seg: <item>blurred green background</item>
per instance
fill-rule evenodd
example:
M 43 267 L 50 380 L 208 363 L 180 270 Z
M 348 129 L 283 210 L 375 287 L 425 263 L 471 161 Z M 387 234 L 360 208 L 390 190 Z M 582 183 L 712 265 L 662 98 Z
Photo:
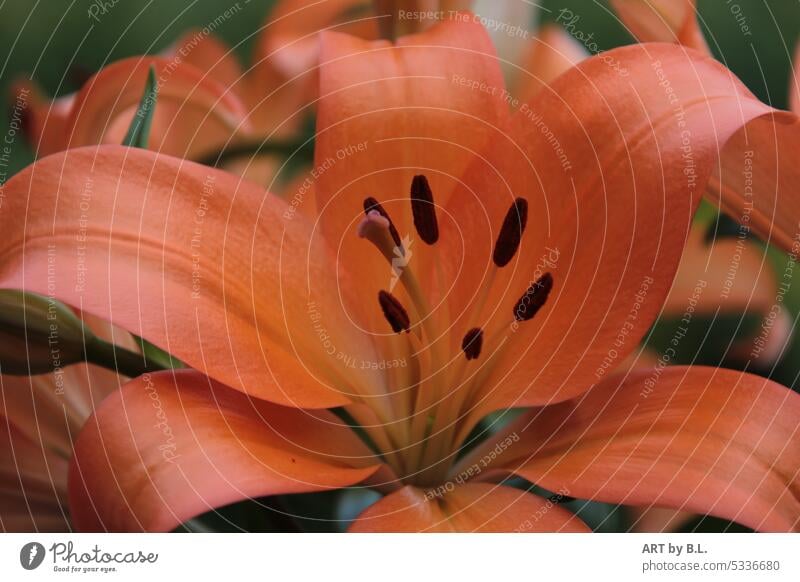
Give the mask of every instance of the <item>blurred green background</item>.
M 255 37 L 276 0 L 196 0 L 185 2 L 169 0 L 36 0 L 23 2 L 0 2 L 0 53 L 3 57 L 0 69 L 0 88 L 6 96 L 9 82 L 21 76 L 34 78 L 51 94 L 58 95 L 74 91 L 85 77 L 110 62 L 131 55 L 159 52 L 187 29 L 206 25 L 231 6 L 238 5 L 237 13 L 217 28 L 216 33 L 230 43 L 245 63 Z M 792 0 L 700 0 L 699 5 L 702 22 L 714 52 L 761 98 L 779 107 L 784 107 L 790 59 L 800 28 L 800 2 Z M 629 43 L 631 39 L 604 0 L 543 0 L 541 19 L 551 19 L 562 9 L 568 9 L 581 16 L 581 29 L 595 33 L 594 38 L 602 49 Z M 23 144 L 17 144 L 9 173 L 30 162 L 30 153 Z M 753 36 L 743 37 L 736 15 L 743 16 Z M 516 2 L 521 0 L 495 0 L 501 2 Z
M 258 31 L 276 0 L 197 0 L 181 2 L 174 0 L 19 0 L 0 2 L 0 88 L 9 107 L 9 82 L 22 77 L 33 78 L 49 95 L 62 95 L 76 90 L 87 76 L 113 61 L 128 56 L 161 51 L 190 28 L 206 26 L 232 5 L 239 9 L 214 32 L 232 45 L 245 64 Z M 735 72 L 761 99 L 777 107 L 786 108 L 788 79 L 794 47 L 800 33 L 800 0 L 699 0 L 700 19 L 708 40 L 717 57 Z M 580 29 L 592 33 L 599 47 L 606 49 L 633 42 L 605 0 L 543 0 L 540 20 L 552 20 L 564 8 L 580 16 Z M 742 333 L 742 321 L 721 319 L 697 325 L 699 343 L 685 342 L 691 348 L 684 358 L 687 362 L 737 366 L 720 358 L 733 332 Z M 249 524 L 239 513 L 261 520 L 250 504 L 238 504 L 206 518 L 214 529 L 287 529 L 281 523 Z M 571 507 L 598 530 L 624 530 L 624 519 L 616 507 L 575 501 Z M 756 371 L 797 390 L 800 367 L 800 341 L 794 339 L 778 366 Z M 6 170 L 8 177 L 32 161 L 31 151 L 21 138 L 16 140 Z M 332 506 L 345 507 L 347 514 L 355 514 L 364 501 L 346 499 L 337 505 L 323 498 L 316 520 L 343 518 L 330 513 Z M 794 320 L 800 313 L 800 285 L 794 284 L 785 299 Z M 672 337 L 670 322 L 661 321 L 656 327 L 651 343 L 657 349 L 660 339 Z M 687 529 L 724 530 L 731 525 L 707 520 L 689 525 Z M 310 505 L 299 496 L 270 502 L 283 504 L 280 510 L 292 513 L 292 504 Z M 778 273 L 782 273 L 788 257 L 772 249 L 769 254 Z M 705 337 L 720 338 L 721 346 L 706 345 Z M 7 132 L 7 115 L 0 122 L 0 131 Z M 745 22 L 752 35 L 743 35 L 741 24 Z M 301 529 L 316 529 L 313 519 Z M 281 512 L 271 512 L 268 522 Z M 500 2 L 516 2 L 521 0 L 494 0 Z

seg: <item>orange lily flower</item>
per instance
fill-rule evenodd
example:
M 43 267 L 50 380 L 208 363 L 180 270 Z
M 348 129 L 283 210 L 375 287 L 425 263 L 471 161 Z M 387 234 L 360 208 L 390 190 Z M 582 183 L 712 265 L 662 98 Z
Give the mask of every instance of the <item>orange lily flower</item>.
M 776 127 L 795 118 L 762 104 L 721 65 L 698 53 L 663 44 L 629 46 L 609 53 L 622 70 L 598 56 L 580 63 L 525 103 L 510 103 L 489 37 L 467 14 L 391 44 L 334 33 L 322 35 L 316 157 L 310 188 L 285 201 L 232 174 L 160 154 L 110 145 L 75 149 L 42 159 L 7 182 L 0 217 L 5 228 L 0 285 L 40 292 L 54 279 L 57 297 L 146 338 L 193 368 L 138 377 L 106 399 L 79 436 L 70 470 L 70 512 L 82 530 L 168 530 L 196 515 L 243 498 L 365 485 L 387 493 L 353 522 L 352 531 L 583 531 L 586 525 L 556 503 L 500 483 L 512 473 L 561 495 L 619 503 L 662 505 L 718 515 L 764 531 L 800 528 L 798 417 L 800 396 L 768 380 L 732 371 L 694 367 L 612 374 L 652 325 L 672 285 L 691 220 L 722 145 L 742 129 Z M 472 430 L 489 412 L 527 408 L 518 420 L 468 451 Z M 364 439 L 327 409 L 339 406 L 362 427 Z M 680 151 L 690 131 L 691 174 Z M 81 228 L 90 233 L 92 245 L 79 247 Z M 91 212 L 79 207 L 89 189 Z
M 793 191 L 800 180 L 800 171 L 792 156 L 785 153 L 796 151 L 800 145 L 797 141 L 797 117 L 782 124 L 773 124 L 763 127 L 757 122 L 731 138 L 722 153 L 720 164 L 708 185 L 708 198 L 738 222 L 747 222 L 751 229 L 768 243 L 773 243 L 788 252 L 795 252 L 796 241 L 800 239 L 800 197 L 785 194 Z M 710 53 L 696 19 L 696 0 L 611 0 L 623 21 L 641 42 L 675 42 Z M 745 165 L 743 152 L 750 158 L 759 160 L 754 173 L 743 171 Z M 759 196 L 752 196 L 753 184 L 759 184 Z
M 8 532 L 43 531 L 71 531 L 67 499 L 68 465 L 73 455 L 73 444 L 85 422 L 103 399 L 128 380 L 108 370 L 89 364 L 79 364 L 48 374 L 29 376 L 0 375 L 0 530 Z M 113 330 L 105 321 L 86 315 L 85 322 L 97 336 L 129 349 L 137 349 L 131 336 L 120 330 Z

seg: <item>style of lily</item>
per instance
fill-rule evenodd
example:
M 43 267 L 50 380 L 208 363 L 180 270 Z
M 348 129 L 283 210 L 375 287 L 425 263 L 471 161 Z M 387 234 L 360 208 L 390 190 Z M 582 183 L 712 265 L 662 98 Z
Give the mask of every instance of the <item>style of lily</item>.
M 72 529 L 67 504 L 68 490 L 67 485 L 68 465 L 72 457 L 74 440 L 97 405 L 127 380 L 104 368 L 90 364 L 76 364 L 50 373 L 30 376 L 0 375 L 0 531 L 11 532 L 52 531 L 68 531 Z M 86 323 L 97 336 L 129 350 L 137 349 L 134 340 L 122 330 L 114 330 L 103 320 L 86 316 Z
M 286 202 L 229 173 L 156 153 L 108 145 L 75 149 L 44 158 L 8 181 L 0 217 L 5 230 L 0 285 L 42 293 L 52 281 L 56 297 L 147 339 L 185 362 L 192 369 L 141 376 L 110 396 L 86 424 L 77 441 L 69 482 L 70 513 L 79 530 L 167 530 L 210 509 L 248 498 L 354 486 L 371 486 L 386 494 L 353 522 L 352 531 L 583 531 L 587 527 L 563 507 L 502 482 L 513 474 L 560 495 L 619 503 L 664 506 L 717 515 L 760 530 L 790 531 L 800 528 L 798 416 L 800 396 L 770 381 L 740 372 L 692 367 L 612 374 L 652 325 L 672 284 L 693 214 L 723 145 L 744 128 L 773 126 L 795 131 L 794 116 L 763 105 L 721 65 L 696 52 L 661 44 L 630 46 L 607 53 L 629 74 L 622 76 L 601 57 L 588 59 L 555 80 L 529 102 L 510 109 L 493 49 L 484 30 L 467 15 L 390 43 L 331 33 L 322 35 L 314 188 Z M 488 412 L 523 408 L 518 419 L 490 436 L 472 430 Z M 688 130 L 693 154 L 690 177 L 680 150 Z M 330 410 L 345 410 L 359 430 Z M 83 227 L 92 244 L 79 246 Z M 90 211 L 79 207 L 89 189 Z

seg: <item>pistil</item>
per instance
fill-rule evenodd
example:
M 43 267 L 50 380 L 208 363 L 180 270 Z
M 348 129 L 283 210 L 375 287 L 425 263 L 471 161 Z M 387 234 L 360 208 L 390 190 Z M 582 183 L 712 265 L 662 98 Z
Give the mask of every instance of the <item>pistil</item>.
M 359 224 L 357 230 L 359 237 L 366 239 L 372 243 L 381 253 L 386 258 L 391 262 L 395 256 L 395 250 L 400 255 L 404 255 L 405 251 L 399 238 L 399 235 L 390 220 L 382 209 L 373 208 L 365 212 L 365 217 Z
M 396 247 L 402 250 L 405 255 L 400 235 L 395 226 L 392 222 L 388 214 L 377 200 L 373 197 L 369 197 L 364 200 L 363 204 L 365 213 L 368 217 L 374 211 L 384 218 L 387 224 L 387 228 L 391 236 Z

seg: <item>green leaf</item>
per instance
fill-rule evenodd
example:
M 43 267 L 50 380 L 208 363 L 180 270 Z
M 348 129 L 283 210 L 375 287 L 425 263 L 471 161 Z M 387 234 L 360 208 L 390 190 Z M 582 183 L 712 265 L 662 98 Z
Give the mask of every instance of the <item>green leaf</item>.
M 154 67 L 150 66 L 144 92 L 138 106 L 132 122 L 124 139 L 122 145 L 133 147 L 147 149 L 154 111 L 156 104 L 158 91 Z
M 134 339 L 139 343 L 140 350 L 144 355 L 147 362 L 153 365 L 156 365 L 166 369 L 177 369 L 185 367 L 182 361 L 165 351 L 149 342 L 143 338 L 133 335 Z

